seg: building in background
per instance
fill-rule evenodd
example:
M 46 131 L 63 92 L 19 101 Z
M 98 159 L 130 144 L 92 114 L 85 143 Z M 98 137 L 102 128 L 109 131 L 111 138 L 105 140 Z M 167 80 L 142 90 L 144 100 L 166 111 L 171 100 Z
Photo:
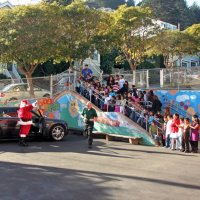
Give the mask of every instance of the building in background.
M 14 6 L 8 1 L 3 2 L 1 3 L 0 1 L 0 9 L 5 8 L 12 8 Z

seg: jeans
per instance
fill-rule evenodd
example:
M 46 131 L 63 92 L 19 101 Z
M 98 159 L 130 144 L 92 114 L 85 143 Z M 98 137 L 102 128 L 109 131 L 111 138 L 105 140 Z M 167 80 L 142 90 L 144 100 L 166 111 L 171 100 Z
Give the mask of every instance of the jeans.
M 170 141 L 171 143 L 170 139 L 170 135 L 168 134 L 165 140 L 165 145 L 167 148 L 170 147 Z

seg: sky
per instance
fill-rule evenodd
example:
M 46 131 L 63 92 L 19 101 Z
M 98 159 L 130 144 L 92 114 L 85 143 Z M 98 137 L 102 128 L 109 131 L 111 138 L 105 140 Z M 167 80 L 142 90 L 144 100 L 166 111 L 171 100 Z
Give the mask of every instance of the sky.
M 13 5 L 20 4 L 21 4 L 36 3 L 40 1 L 41 0 L 9 0 Z M 200 7 L 200 0 L 186 0 L 189 6 L 193 4 L 195 1 Z M 135 0 L 136 3 L 140 2 L 142 0 Z M 4 2 L 8 0 L 0 0 L 0 2 Z

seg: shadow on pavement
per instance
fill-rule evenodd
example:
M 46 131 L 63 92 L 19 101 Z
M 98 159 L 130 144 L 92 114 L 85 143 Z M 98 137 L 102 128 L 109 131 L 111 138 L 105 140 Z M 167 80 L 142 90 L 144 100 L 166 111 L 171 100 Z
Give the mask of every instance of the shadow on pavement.
M 169 149 L 164 149 L 167 151 L 171 151 L 169 152 L 162 152 L 157 150 L 161 147 L 153 147 L 158 149 L 154 150 L 156 151 L 148 150 L 140 150 L 136 149 L 132 148 L 134 149 L 128 149 L 115 147 L 111 146 L 113 147 L 108 147 L 108 146 L 105 148 L 109 149 L 118 150 L 127 151 L 136 152 L 140 152 L 152 154 L 160 154 L 173 155 L 171 156 L 175 155 L 184 156 L 189 156 L 198 157 L 198 155 L 190 154 L 192 153 L 186 154 L 184 152 L 180 152 L 176 153 L 178 151 L 173 151 Z
M 161 185 L 166 186 L 171 186 L 174 188 L 182 188 L 196 190 L 200 191 L 200 186 L 193 184 L 187 184 L 183 183 L 144 177 L 123 175 L 110 173 L 102 173 L 90 171 L 86 171 L 73 169 L 66 169 L 54 167 L 34 165 L 21 164 L 17 163 L 0 162 L 0 176 L 1 180 L 0 185 L 0 199 L 24 199 L 33 200 L 42 199 L 55 200 L 53 199 L 63 200 L 96 199 L 109 200 L 114 199 L 112 195 L 114 191 L 118 190 L 120 193 L 120 187 L 116 187 L 122 184 L 125 180 L 129 180 L 130 183 L 135 183 L 139 184 L 143 182 L 150 184 L 157 184 L 157 188 Z M 134 193 L 134 187 L 133 190 Z
M 6 153 L 7 152 L 20 153 L 24 154 L 24 153 L 45 152 L 51 152 L 55 153 L 66 152 L 72 152 L 77 153 L 94 155 L 110 157 L 123 158 L 135 159 L 133 155 L 129 156 L 118 154 L 117 152 L 109 150 L 110 151 L 104 152 L 106 151 L 103 152 L 101 147 L 106 144 L 104 142 L 96 141 L 93 142 L 93 147 L 92 149 L 88 149 L 87 143 L 87 139 L 82 136 L 70 135 L 65 138 L 65 140 L 57 142 L 55 141 L 44 141 L 38 142 L 38 140 L 31 140 L 29 141 L 29 145 L 28 147 L 24 147 L 18 146 L 18 145 L 17 141 L 1 141 L 0 146 L 0 154 Z

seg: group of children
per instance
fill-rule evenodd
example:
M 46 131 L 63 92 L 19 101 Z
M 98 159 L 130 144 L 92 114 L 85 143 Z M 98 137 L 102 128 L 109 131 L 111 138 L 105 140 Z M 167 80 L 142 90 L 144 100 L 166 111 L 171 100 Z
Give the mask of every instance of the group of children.
M 188 153 L 190 152 L 197 153 L 198 151 L 199 129 L 200 131 L 200 122 L 197 115 L 193 115 L 192 117 L 192 121 L 191 123 L 189 118 L 179 118 L 179 114 L 174 114 L 173 116 L 171 115 L 165 115 L 163 119 L 163 125 L 161 130 L 158 126 L 156 126 L 156 121 L 152 121 L 149 130 L 149 132 L 152 138 L 155 139 L 157 145 L 160 146 L 164 146 L 173 150 L 179 150 L 182 152 Z M 190 145 L 191 147 L 191 152 L 190 149 Z
M 128 82 L 124 79 L 123 75 L 116 75 L 114 78 L 111 74 L 104 85 L 97 79 L 95 80 L 91 79 L 87 81 L 78 80 L 76 89 L 80 94 L 84 96 L 103 111 L 114 112 L 120 112 L 124 114 L 148 130 L 149 130 L 151 136 L 156 142 L 159 146 L 164 146 L 173 150 L 179 150 L 186 153 L 190 152 L 189 143 L 191 144 L 192 152 L 196 153 L 198 150 L 199 128 L 199 119 L 195 114 L 192 119 L 192 124 L 188 118 L 179 118 L 178 114 L 171 115 L 169 111 L 166 111 L 164 115 L 161 115 L 161 109 L 162 105 L 157 96 L 156 96 L 151 89 L 149 92 L 137 90 L 134 85 L 130 88 Z

